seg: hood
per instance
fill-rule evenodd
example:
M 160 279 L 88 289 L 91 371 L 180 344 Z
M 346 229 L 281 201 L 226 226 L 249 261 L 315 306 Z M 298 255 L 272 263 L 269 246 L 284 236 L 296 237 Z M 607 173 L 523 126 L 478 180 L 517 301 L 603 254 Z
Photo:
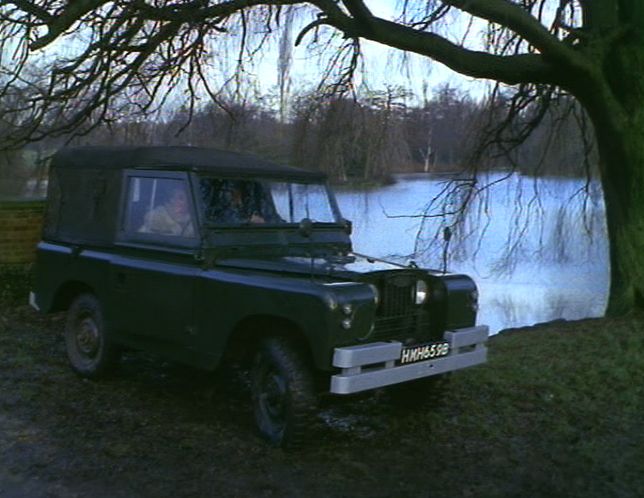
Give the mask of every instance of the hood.
M 372 258 L 362 255 L 352 254 L 345 256 L 311 257 L 313 258 L 291 256 L 268 258 L 231 258 L 218 260 L 216 266 L 281 273 L 289 273 L 310 276 L 325 277 L 329 279 L 336 278 L 346 280 L 359 278 L 359 276 L 383 272 L 397 271 L 401 272 L 420 271 L 415 265 L 406 266 L 392 262 Z

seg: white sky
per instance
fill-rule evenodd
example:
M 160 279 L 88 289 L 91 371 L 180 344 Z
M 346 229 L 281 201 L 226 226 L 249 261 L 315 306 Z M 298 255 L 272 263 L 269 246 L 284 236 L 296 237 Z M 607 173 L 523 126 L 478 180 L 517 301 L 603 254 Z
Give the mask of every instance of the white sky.
M 431 89 L 446 83 L 465 92 L 469 92 L 476 96 L 481 95 L 487 86 L 485 82 L 460 75 L 441 64 L 424 57 L 408 53 L 408 62 L 403 64 L 402 52 L 364 39 L 362 45 L 364 56 L 364 71 L 358 77 L 357 84 L 366 83 L 369 88 L 381 89 L 388 84 L 398 85 L 409 89 L 420 98 L 422 96 L 423 86 L 427 85 L 431 98 Z M 312 87 L 319 81 L 319 68 L 315 61 L 307 50 L 306 40 L 293 50 L 293 64 L 291 72 L 294 89 L 301 86 Z M 259 69 L 262 91 L 277 85 L 277 70 L 278 64 L 277 49 L 267 54 Z M 389 19 L 395 17 L 397 0 L 367 0 L 367 4 L 375 15 Z M 463 35 L 465 27 L 463 22 L 454 18 L 448 34 L 452 39 Z M 470 39 L 474 39 L 477 46 L 482 23 L 472 29 Z M 298 36 L 296 28 L 293 37 Z

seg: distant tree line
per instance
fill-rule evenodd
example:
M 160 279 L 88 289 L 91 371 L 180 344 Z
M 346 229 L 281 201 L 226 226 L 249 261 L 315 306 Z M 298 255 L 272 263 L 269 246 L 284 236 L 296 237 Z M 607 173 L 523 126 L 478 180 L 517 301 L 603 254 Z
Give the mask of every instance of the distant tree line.
M 170 144 L 214 147 L 249 152 L 299 167 L 325 171 L 336 182 L 374 183 L 388 180 L 393 174 L 401 172 L 459 173 L 474 165 L 480 170 L 512 170 L 531 175 L 584 176 L 590 171 L 588 150 L 593 148 L 587 133 L 580 133 L 580 111 L 572 102 L 550 106 L 548 113 L 525 142 L 516 146 L 510 154 L 502 153 L 503 140 L 495 136 L 493 150 L 479 156 L 474 153 L 486 134 L 492 133 L 504 114 L 504 96 L 478 100 L 448 85 L 442 85 L 421 103 L 405 90 L 393 87 L 364 94 L 358 98 L 331 96 L 321 97 L 315 91 L 299 93 L 292 100 L 287 119 L 281 119 L 281 113 L 270 98 L 242 99 L 238 98 L 222 99 L 196 110 L 178 107 L 171 113 L 156 119 L 122 118 L 97 126 L 84 136 L 49 138 L 29 146 L 27 153 L 12 155 L 0 165 L 31 163 L 68 142 L 75 145 Z M 42 167 L 22 167 L 28 176 L 41 176 Z M 10 175 L 14 180 L 21 175 L 14 168 Z M 529 122 L 531 109 L 525 109 L 525 121 Z

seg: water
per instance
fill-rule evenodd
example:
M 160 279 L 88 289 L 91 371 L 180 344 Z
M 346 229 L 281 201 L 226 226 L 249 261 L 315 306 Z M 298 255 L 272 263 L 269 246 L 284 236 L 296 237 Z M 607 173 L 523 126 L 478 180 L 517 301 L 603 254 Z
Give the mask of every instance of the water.
M 607 303 L 610 272 L 604 208 L 599 185 L 576 179 L 546 178 L 538 179 L 513 175 L 507 179 L 493 185 L 472 203 L 466 214 L 462 230 L 466 235 L 454 235 L 447 250 L 447 267 L 449 271 L 466 273 L 475 279 L 480 291 L 479 323 L 489 325 L 493 334 L 503 329 L 563 318 L 568 319 L 602 316 Z M 420 266 L 443 269 L 445 243 L 440 234 L 440 219 L 418 217 L 437 194 L 447 186 L 447 178 L 432 178 L 425 175 L 400 175 L 396 184 L 368 191 L 339 191 L 337 195 L 343 215 L 354 222 L 354 251 L 367 254 L 406 261 L 412 257 Z M 501 180 L 502 174 L 492 174 L 476 183 L 478 187 Z

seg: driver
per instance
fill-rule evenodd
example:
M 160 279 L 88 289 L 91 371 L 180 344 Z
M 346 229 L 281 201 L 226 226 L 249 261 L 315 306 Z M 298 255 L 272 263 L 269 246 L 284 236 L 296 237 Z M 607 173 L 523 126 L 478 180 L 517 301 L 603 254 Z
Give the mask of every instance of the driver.
M 231 182 L 226 190 L 220 198 L 223 205 L 217 216 L 220 221 L 231 224 L 243 224 L 247 223 L 256 224 L 266 223 L 265 218 L 256 210 L 252 210 L 250 204 L 249 185 L 245 185 L 240 182 Z
M 187 195 L 184 188 L 179 187 L 172 190 L 169 197 L 165 203 L 156 207 L 147 213 L 144 218 L 144 223 L 138 232 L 147 233 L 158 233 L 166 235 L 170 235 L 188 237 L 194 237 L 194 229 L 189 208 Z

